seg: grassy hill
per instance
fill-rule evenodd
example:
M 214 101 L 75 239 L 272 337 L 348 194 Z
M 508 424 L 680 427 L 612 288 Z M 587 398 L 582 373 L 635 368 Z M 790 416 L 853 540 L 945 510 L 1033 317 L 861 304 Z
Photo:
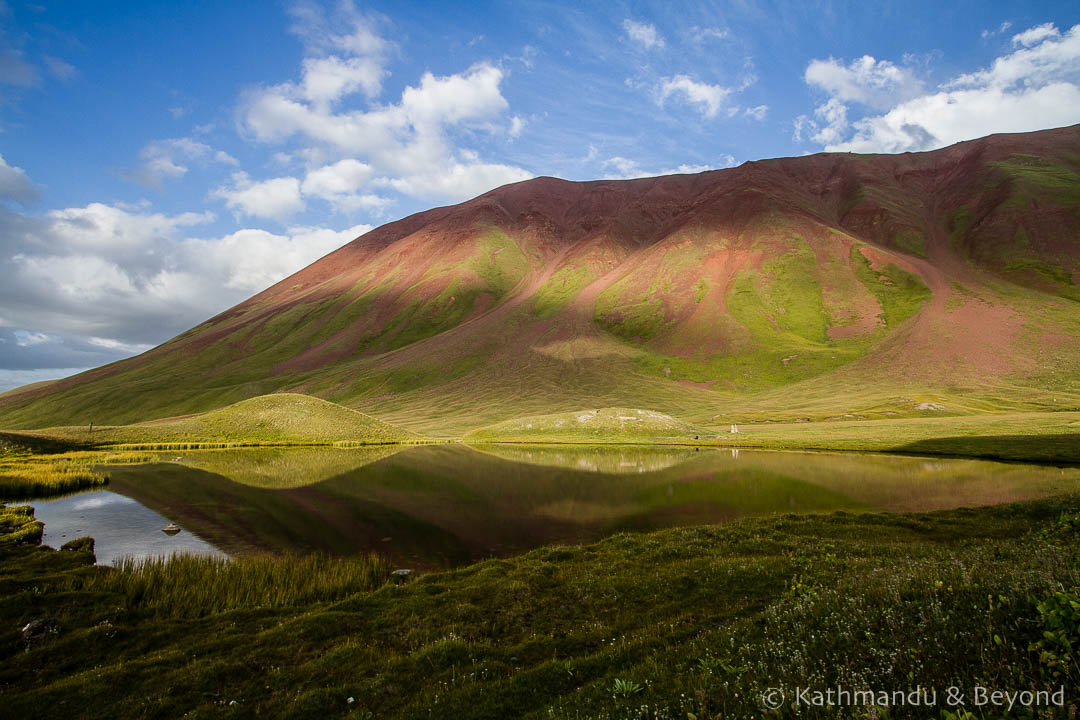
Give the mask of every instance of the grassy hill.
M 173 445 L 178 446 L 252 444 L 319 445 L 336 444 L 383 444 L 424 441 L 423 437 L 380 421 L 367 415 L 318 398 L 297 394 L 284 393 L 257 397 L 239 402 L 220 409 L 192 416 L 160 419 L 133 425 L 94 427 L 91 434 L 89 427 L 56 427 L 40 430 L 36 434 L 59 440 L 100 445 Z
M 754 162 L 722 171 L 625 181 L 569 182 L 546 177 L 506 186 L 459 205 L 433 209 L 378 228 L 265 291 L 138 357 L 63 380 L 0 396 L 0 429 L 139 423 L 151 418 L 199 413 L 268 393 L 293 392 L 325 398 L 426 435 L 453 436 L 510 419 L 580 408 L 645 407 L 701 425 L 731 410 L 762 420 L 822 420 L 853 415 L 887 418 L 920 417 L 929 401 L 951 415 L 1080 410 L 1080 126 L 1024 134 L 996 135 L 931 152 L 896 155 L 825 154 Z

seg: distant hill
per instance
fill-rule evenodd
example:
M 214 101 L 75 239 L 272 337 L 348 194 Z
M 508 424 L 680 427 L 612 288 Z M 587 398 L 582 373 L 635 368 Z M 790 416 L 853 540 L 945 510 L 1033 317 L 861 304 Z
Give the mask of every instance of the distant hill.
M 316 444 L 372 444 L 414 442 L 424 440 L 420 435 L 396 427 L 354 410 L 317 398 L 298 394 L 282 393 L 248 399 L 220 409 L 190 416 L 167 418 L 138 424 L 118 426 L 95 426 L 91 434 L 88 426 L 46 428 L 39 433 L 58 439 L 101 444 L 206 444 L 219 443 Z
M 424 433 L 455 434 L 515 417 L 611 406 L 646 408 L 717 427 L 731 420 L 922 416 L 1080 407 L 1080 126 L 1023 134 L 992 136 L 931 152 L 896 155 L 827 154 L 753 162 L 728 170 L 625 181 L 569 182 L 545 177 L 502 187 L 459 205 L 430 210 L 377 228 L 254 297 L 136 358 L 0 397 L 0 428 L 126 423 L 208 410 L 280 390 L 316 395 Z

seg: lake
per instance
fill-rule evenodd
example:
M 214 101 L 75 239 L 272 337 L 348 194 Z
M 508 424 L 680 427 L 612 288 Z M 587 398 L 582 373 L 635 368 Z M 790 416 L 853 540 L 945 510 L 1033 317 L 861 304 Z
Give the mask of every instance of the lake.
M 900 456 L 644 446 L 445 445 L 404 447 L 212 450 L 163 453 L 157 463 L 109 467 L 109 488 L 55 499 L 31 501 L 45 525 L 44 543 L 56 547 L 77 536 L 95 536 L 99 563 L 109 563 L 123 555 L 146 556 L 180 551 L 201 553 L 322 552 L 340 555 L 377 550 L 405 568 L 447 568 L 489 557 L 513 555 L 544 544 L 591 542 L 620 531 L 646 531 L 674 526 L 724 522 L 748 515 L 822 511 L 923 511 L 1003 503 L 1080 490 L 1080 468 L 1059 468 L 974 460 Z M 175 537 L 161 531 L 170 521 L 183 528 Z

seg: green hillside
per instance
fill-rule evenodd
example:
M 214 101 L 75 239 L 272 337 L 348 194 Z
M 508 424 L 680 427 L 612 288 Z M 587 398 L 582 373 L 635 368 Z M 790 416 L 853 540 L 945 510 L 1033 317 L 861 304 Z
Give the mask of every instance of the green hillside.
M 145 354 L 76 376 L 0 395 L 0 430 L 80 425 L 123 425 L 199 413 L 270 393 L 302 393 L 353 408 L 417 433 L 452 437 L 515 418 L 600 407 L 646 408 L 708 428 L 715 417 L 733 414 L 772 421 L 921 417 L 927 401 L 953 415 L 1080 410 L 1080 126 L 1024 134 L 997 135 L 930 152 L 899 155 L 825 154 L 754 162 L 722 171 L 634 180 L 575 183 L 545 177 L 506 186 L 459 205 L 435 209 L 377 228 L 294 275 Z

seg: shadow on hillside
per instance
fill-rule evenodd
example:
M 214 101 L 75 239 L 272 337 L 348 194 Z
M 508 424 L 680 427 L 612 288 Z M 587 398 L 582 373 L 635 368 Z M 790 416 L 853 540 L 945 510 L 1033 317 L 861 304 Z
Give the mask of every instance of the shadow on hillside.
M 1062 464 L 1080 464 L 1080 433 L 1070 434 L 1035 435 L 967 436 L 935 438 L 918 441 L 894 448 L 898 452 L 978 457 L 1011 461 Z

